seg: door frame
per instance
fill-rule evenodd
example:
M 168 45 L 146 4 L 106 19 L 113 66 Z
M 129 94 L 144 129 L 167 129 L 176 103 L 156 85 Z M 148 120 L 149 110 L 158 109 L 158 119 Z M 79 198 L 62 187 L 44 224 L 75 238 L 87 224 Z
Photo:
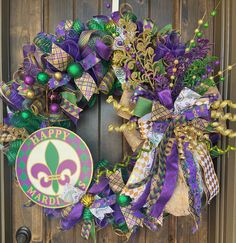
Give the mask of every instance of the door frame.
M 13 235 L 12 228 L 12 199 L 11 201 L 12 195 L 12 190 L 11 183 L 13 182 L 12 173 L 11 167 L 4 161 L 4 156 L 1 150 L 0 155 L 0 217 L 1 219 L 0 224 L 1 228 L 0 233 L 0 240 L 2 243 L 9 242 L 13 242 L 12 235 Z M 10 52 L 9 48 L 10 34 L 10 4 L 8 0 L 7 1 L 1 0 L 0 3 L 1 22 L 0 27 L 0 81 L 10 80 Z M 3 104 L 0 100 L 0 122 L 2 123 L 4 115 L 6 114 L 5 106 Z
M 208 243 L 221 243 L 236 242 L 236 173 L 235 152 L 231 152 L 216 162 L 216 168 L 220 183 L 221 192 L 209 207 L 208 230 Z M 215 22 L 215 48 L 214 53 L 217 55 L 222 57 L 221 68 L 230 64 L 233 59 L 236 63 L 236 50 L 233 49 L 233 43 L 236 43 L 236 28 L 233 28 L 233 23 L 236 23 L 236 2 L 233 0 L 223 0 L 221 8 L 218 12 Z M 13 242 L 12 221 L 12 193 L 11 184 L 14 183 L 14 178 L 12 178 L 12 170 L 4 161 L 2 152 L 0 155 L 0 207 L 1 205 L 0 215 L 1 219 L 0 224 L 1 228 L 0 233 L 1 242 Z M 0 0 L 1 25 L 0 26 L 1 31 L 0 36 L 0 75 L 1 80 L 10 80 L 10 63 L 9 59 L 10 55 L 9 45 L 10 37 L 10 1 Z M 220 89 L 223 99 L 229 99 L 236 100 L 236 92 L 232 91 L 236 88 L 231 77 L 236 76 L 236 71 L 234 70 L 231 74 L 227 75 L 226 79 L 223 85 L 220 85 Z M 235 145 L 235 141 L 229 141 L 222 137 L 221 144 L 222 147 L 226 147 L 228 144 Z M 1 122 L 5 111 L 5 107 L 0 102 L 1 118 Z M 181 6 L 181 0 L 174 0 L 174 4 L 177 6 Z M 230 127 L 236 129 L 235 125 L 229 124 Z

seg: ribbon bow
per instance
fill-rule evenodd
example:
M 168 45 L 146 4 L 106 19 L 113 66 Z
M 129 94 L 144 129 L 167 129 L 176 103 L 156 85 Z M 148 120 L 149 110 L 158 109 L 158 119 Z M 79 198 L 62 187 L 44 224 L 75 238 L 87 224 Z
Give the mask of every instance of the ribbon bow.
M 61 220 L 61 228 L 64 230 L 70 229 L 72 227 L 77 223 L 83 219 L 83 223 L 82 227 L 81 236 L 87 240 L 92 233 L 93 239 L 95 236 L 95 230 L 94 226 L 95 224 L 94 219 L 96 218 L 97 222 L 99 221 L 101 226 L 103 225 L 102 221 L 104 220 L 105 215 L 113 213 L 113 211 L 110 206 L 116 204 L 116 195 L 110 193 L 109 182 L 106 178 L 102 178 L 96 185 L 96 183 L 89 189 L 88 193 L 83 196 L 80 200 L 80 202 L 72 206 L 65 208 L 62 213 L 63 217 Z M 106 195 L 101 198 L 95 195 L 101 194 Z
M 174 104 L 174 110 L 169 110 L 158 102 L 152 102 L 150 113 L 145 114 L 138 120 L 140 135 L 144 141 L 143 148 L 153 144 L 154 148 L 149 153 L 145 153 L 137 160 L 123 193 L 133 198 L 133 209 L 138 209 L 144 206 L 149 211 L 150 215 L 156 218 L 161 218 L 166 205 L 175 191 L 178 175 L 178 163 L 180 162 L 189 191 L 190 210 L 194 216 L 196 223 L 199 222 L 201 203 L 201 197 L 203 190 L 203 186 L 200 167 L 204 170 L 204 177 L 207 189 L 206 193 L 209 202 L 219 191 L 219 186 L 210 155 L 206 147 L 202 145 L 196 146 L 200 142 L 197 142 L 199 136 L 204 139 L 204 134 L 209 132 L 206 130 L 210 116 L 209 106 L 211 101 L 208 97 L 204 98 L 186 87 L 179 95 Z M 213 187 L 210 183 L 211 178 L 214 182 Z M 138 113 L 143 113 L 140 108 Z M 140 102 L 136 102 L 136 107 L 139 103 Z M 194 149 L 197 151 L 195 154 Z

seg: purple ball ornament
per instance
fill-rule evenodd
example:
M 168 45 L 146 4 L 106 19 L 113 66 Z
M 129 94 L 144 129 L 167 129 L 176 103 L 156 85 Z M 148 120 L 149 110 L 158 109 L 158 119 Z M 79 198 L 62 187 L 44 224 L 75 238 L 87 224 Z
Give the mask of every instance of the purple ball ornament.
M 122 46 L 123 44 L 123 42 L 121 41 L 119 41 L 117 42 L 118 46 Z
M 35 83 L 35 79 L 31 76 L 30 75 L 26 75 L 24 78 L 24 83 L 27 85 L 31 86 Z
M 216 66 L 220 65 L 220 61 L 218 60 L 217 59 L 214 63 L 215 67 Z
M 208 73 L 211 73 L 213 71 L 211 67 L 209 66 L 208 65 L 206 69 Z
M 55 113 L 54 114 L 59 112 L 59 108 L 60 108 L 58 104 L 54 103 L 52 103 L 49 108 L 51 113 Z

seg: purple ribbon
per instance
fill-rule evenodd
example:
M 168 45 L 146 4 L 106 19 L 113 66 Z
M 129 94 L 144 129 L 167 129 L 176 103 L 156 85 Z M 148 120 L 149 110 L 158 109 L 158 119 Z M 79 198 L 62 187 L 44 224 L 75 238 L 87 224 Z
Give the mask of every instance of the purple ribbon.
M 102 208 L 113 205 L 116 203 L 116 196 L 117 195 L 113 194 L 109 196 L 108 197 L 99 199 L 94 202 L 91 207 L 92 208 Z
M 75 61 L 79 61 L 81 58 L 81 56 L 78 45 L 75 41 L 71 40 L 67 40 L 63 42 L 61 42 L 63 43 L 59 45 L 61 48 L 71 56 L 73 57 Z
M 178 154 L 176 140 L 175 140 L 172 147 L 171 153 L 166 158 L 166 174 L 164 183 L 160 196 L 154 205 L 152 206 L 150 215 L 156 218 L 159 218 L 165 207 L 165 206 L 170 199 L 173 194 L 174 190 L 176 186 L 178 175 Z
M 71 228 L 78 222 L 82 219 L 83 210 L 84 208 L 83 204 L 79 203 L 77 203 L 72 209 L 68 216 L 67 217 L 63 217 L 60 222 L 61 227 L 63 230 L 67 230 Z
M 165 89 L 159 92 L 158 93 L 158 97 L 160 101 L 160 103 L 166 107 L 166 108 L 171 109 L 173 108 L 173 102 L 171 94 L 171 90 L 169 89 Z
M 112 53 L 112 49 L 108 46 L 102 41 L 99 39 L 97 39 L 95 45 L 95 49 L 97 54 L 103 59 L 107 61 L 111 60 L 110 59 L 110 57 Z
M 138 200 L 134 203 L 132 203 L 132 210 L 137 210 L 141 208 L 145 205 L 147 198 L 150 192 L 151 184 L 151 179 L 147 184 L 145 189 L 144 191 Z
M 82 219 L 84 206 L 83 204 L 79 202 L 80 203 L 75 204 L 72 209 L 68 216 L 62 218 L 61 221 L 61 227 L 63 230 L 67 230 L 71 228 L 78 222 Z M 102 178 L 99 183 L 96 183 L 90 188 L 89 193 L 96 195 L 97 195 L 107 189 L 108 186 L 109 188 L 109 183 L 108 179 L 104 178 Z M 110 197 L 109 197 L 103 201 L 101 199 L 97 200 L 101 203 L 101 207 L 104 207 L 105 203 L 109 204 L 114 203 L 117 201 L 113 198 L 117 196 L 114 194 Z M 94 203 L 97 207 L 99 205 L 96 203 L 97 199 Z
M 89 189 L 89 193 L 95 194 L 99 194 L 100 193 L 104 190 L 105 190 L 106 187 L 109 186 L 109 181 L 108 179 L 104 177 L 105 178 L 101 178 L 99 182 L 100 183 L 94 183 L 92 187 Z
M 171 53 L 174 57 L 183 56 L 185 53 L 185 45 L 180 43 L 180 40 L 179 35 L 177 32 L 173 31 L 172 32 L 167 34 L 166 38 L 164 41 L 164 43 L 158 43 L 157 45 L 157 49 L 155 50 L 155 54 L 154 61 L 157 61 L 164 57 L 166 54 Z
M 117 23 L 119 22 L 120 18 L 120 12 L 118 11 L 116 11 L 112 13 L 111 16 L 112 20 Z
M 210 111 L 205 103 L 204 105 L 196 106 L 192 108 L 185 111 L 184 110 L 184 114 L 187 120 L 192 120 L 198 118 L 202 118 L 209 121 L 210 119 Z
M 85 71 L 87 71 L 97 64 L 99 61 L 100 63 L 100 59 L 97 56 L 95 52 L 91 52 L 90 54 L 86 56 L 83 60 L 80 61 L 80 63 Z

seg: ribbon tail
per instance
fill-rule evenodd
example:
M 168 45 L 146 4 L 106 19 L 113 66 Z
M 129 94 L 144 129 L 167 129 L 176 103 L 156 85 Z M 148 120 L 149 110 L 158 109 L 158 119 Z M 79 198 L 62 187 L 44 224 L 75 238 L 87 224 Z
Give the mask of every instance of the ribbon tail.
M 145 204 L 149 194 L 150 192 L 151 182 L 150 180 L 147 184 L 145 189 L 143 193 L 137 201 L 133 203 L 132 208 L 132 210 L 137 210 L 143 207 Z
M 83 109 L 75 105 L 68 100 L 67 99 L 63 99 L 61 106 L 61 107 L 66 115 L 70 117 L 70 118 L 75 124 L 76 125 L 79 118 L 79 115 L 80 113 Z
M 170 146 L 167 152 L 168 154 L 166 158 L 166 175 L 164 181 L 163 187 L 159 197 L 155 204 L 152 206 L 151 211 L 151 216 L 158 218 L 162 213 L 165 207 L 165 206 L 170 199 L 174 192 L 175 187 L 176 187 L 178 175 L 178 154 L 176 140 L 174 140 L 174 142 L 169 144 L 173 145 L 172 146 L 172 149 Z
M 88 240 L 90 235 L 90 234 L 93 224 L 92 220 L 84 220 L 81 231 L 81 237 Z
M 116 76 L 114 71 L 111 67 L 104 77 L 99 86 L 99 89 L 102 93 L 107 94 L 109 93 L 111 89 L 116 78 Z
M 192 215 L 195 222 L 195 227 L 193 228 L 193 232 L 195 232 L 198 228 L 199 222 L 200 224 L 201 203 L 201 194 L 199 190 L 199 186 L 197 180 L 197 170 L 195 165 L 194 162 L 193 154 L 191 152 L 188 148 L 189 144 L 187 141 L 185 144 L 184 142 L 184 150 L 185 158 L 186 158 L 182 167 L 184 171 L 184 175 L 186 179 L 187 183 L 189 187 L 189 193 L 190 207 L 190 211 Z
M 90 232 L 91 236 L 93 239 L 94 243 L 96 243 L 96 236 L 95 223 L 93 219 L 92 224 L 92 226 Z

